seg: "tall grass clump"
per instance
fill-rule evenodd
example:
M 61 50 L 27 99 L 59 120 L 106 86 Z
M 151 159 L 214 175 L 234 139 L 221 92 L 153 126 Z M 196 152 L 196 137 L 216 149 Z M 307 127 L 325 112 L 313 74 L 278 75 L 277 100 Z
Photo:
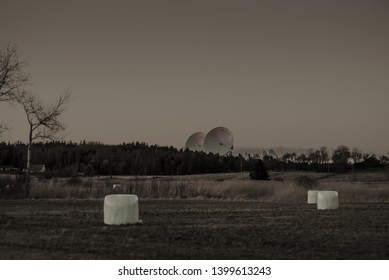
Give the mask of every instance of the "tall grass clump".
M 212 199 L 244 200 L 254 200 L 268 202 L 274 201 L 275 202 L 285 202 L 293 200 L 299 201 L 304 193 L 300 189 L 289 183 L 269 181 L 252 181 L 230 180 L 221 183 L 217 183 L 210 181 L 204 183 L 198 192 L 200 197 Z
M 0 199 L 7 199 L 22 198 L 23 196 L 24 176 L 22 175 L 14 175 L 8 174 L 6 175 L 0 175 Z
M 303 188 L 307 190 L 315 188 L 319 185 L 318 179 L 316 178 L 304 175 L 303 175 L 295 178 L 295 184 L 299 187 Z

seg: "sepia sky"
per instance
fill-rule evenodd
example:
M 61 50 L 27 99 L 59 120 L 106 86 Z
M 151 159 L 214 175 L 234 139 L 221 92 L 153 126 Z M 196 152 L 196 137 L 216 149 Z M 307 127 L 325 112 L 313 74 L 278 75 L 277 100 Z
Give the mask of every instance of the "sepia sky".
M 83 139 L 113 144 L 125 142 L 142 141 L 153 144 L 183 147 L 190 134 L 200 131 L 206 132 L 217 126 L 227 126 L 234 134 L 236 147 L 277 147 L 316 148 L 322 146 L 333 148 L 341 144 L 380 154 L 389 153 L 389 2 L 384 0 L 316 0 L 297 1 L 257 0 L 209 0 L 69 1 L 0 0 L 0 41 L 17 44 L 20 57 L 29 61 L 27 71 L 31 73 L 33 82 L 29 89 L 37 93 L 49 104 L 68 87 L 72 90 L 73 100 L 63 117 L 67 126 L 66 139 L 78 142 Z M 2 138 L 7 141 L 27 141 L 27 124 L 22 110 L 0 103 L 0 119 L 13 129 Z

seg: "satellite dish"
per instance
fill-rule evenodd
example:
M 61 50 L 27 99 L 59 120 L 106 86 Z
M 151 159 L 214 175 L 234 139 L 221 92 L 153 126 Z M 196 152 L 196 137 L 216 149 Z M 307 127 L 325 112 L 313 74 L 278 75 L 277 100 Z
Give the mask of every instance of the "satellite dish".
M 205 152 L 208 152 L 221 155 L 224 155 L 231 151 L 233 147 L 234 139 L 232 132 L 228 129 L 224 127 L 217 127 L 208 132 L 208 133 L 205 138 L 204 143 L 204 148 Z
M 352 158 L 348 158 L 347 160 L 347 164 L 350 165 L 354 165 L 355 164 L 355 160 Z
M 204 150 L 204 145 L 205 133 L 201 132 L 198 132 L 191 135 L 186 142 L 185 148 L 187 148 L 192 151 L 199 151 L 199 152 Z

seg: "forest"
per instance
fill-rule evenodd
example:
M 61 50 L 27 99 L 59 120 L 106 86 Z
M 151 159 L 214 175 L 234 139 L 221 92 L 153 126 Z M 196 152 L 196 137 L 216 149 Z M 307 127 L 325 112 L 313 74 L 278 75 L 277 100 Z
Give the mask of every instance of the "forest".
M 331 153 L 324 146 L 318 150 L 312 150 L 306 154 L 286 153 L 280 156 L 271 150 L 258 154 L 233 155 L 232 153 L 224 156 L 174 148 L 165 146 L 151 145 L 142 142 L 124 143 L 117 145 L 109 145 L 97 142 L 88 142 L 82 141 L 78 143 L 58 141 L 35 143 L 32 148 L 32 165 L 45 165 L 44 177 L 50 178 L 54 176 L 59 177 L 68 177 L 102 175 L 132 175 L 136 176 L 181 175 L 234 172 L 248 171 L 252 170 L 257 160 L 261 158 L 266 169 L 279 171 L 294 170 L 325 172 L 344 172 L 352 168 L 347 161 L 353 157 L 355 164 L 355 168 L 379 167 L 389 159 L 382 155 L 379 159 L 369 154 L 363 153 L 355 148 L 351 150 L 345 146 L 340 146 Z M 13 143 L 0 142 L 0 166 L 3 171 L 11 170 L 21 174 L 26 167 L 27 145 L 21 142 Z

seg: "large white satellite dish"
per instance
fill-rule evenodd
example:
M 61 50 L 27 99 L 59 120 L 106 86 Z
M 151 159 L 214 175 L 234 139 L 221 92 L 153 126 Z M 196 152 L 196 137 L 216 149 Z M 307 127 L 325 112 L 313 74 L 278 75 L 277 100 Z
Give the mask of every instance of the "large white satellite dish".
M 199 151 L 199 152 L 204 150 L 204 145 L 205 133 L 201 132 L 198 132 L 191 135 L 186 142 L 185 148 L 187 148 L 192 151 Z
M 355 164 L 355 160 L 352 158 L 348 158 L 347 160 L 347 164 L 350 165 L 354 165 Z
M 204 143 L 204 151 L 206 152 L 210 152 L 215 154 L 224 155 L 231 151 L 233 147 L 234 139 L 232 132 L 228 129 L 224 127 L 217 127 L 208 132 L 208 133 L 205 138 Z

